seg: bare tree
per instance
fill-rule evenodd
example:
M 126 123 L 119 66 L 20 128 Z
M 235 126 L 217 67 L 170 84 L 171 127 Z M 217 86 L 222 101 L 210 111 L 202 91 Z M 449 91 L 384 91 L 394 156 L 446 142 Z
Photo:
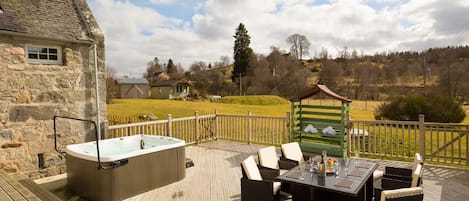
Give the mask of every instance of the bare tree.
M 303 55 L 307 55 L 309 52 L 309 48 L 311 45 L 307 38 L 303 35 L 297 34 L 292 34 L 294 35 L 290 35 L 286 40 L 290 45 L 291 43 L 291 54 L 296 57 L 296 58 L 301 60 Z
M 323 47 L 322 48 L 319 54 L 319 58 L 325 60 L 326 60 L 330 57 L 329 56 L 327 48 Z
M 116 81 L 116 71 L 114 68 L 107 66 L 105 66 L 105 70 L 106 88 L 106 101 L 107 103 L 111 103 L 114 98 L 117 98 L 118 94 L 118 87 Z

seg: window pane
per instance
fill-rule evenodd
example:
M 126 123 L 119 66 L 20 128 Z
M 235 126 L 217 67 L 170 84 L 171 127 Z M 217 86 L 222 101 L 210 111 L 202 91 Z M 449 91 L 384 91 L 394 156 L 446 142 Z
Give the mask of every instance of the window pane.
M 49 55 L 49 60 L 58 60 L 58 59 L 57 55 Z
M 47 54 L 40 54 L 39 57 L 39 59 L 46 59 L 47 61 Z
M 49 53 L 52 54 L 57 54 L 57 49 L 53 48 L 49 48 Z
M 28 47 L 27 49 L 28 53 L 37 53 L 38 49 L 37 51 L 37 48 L 33 47 Z
M 28 54 L 28 58 L 33 59 L 38 59 L 38 58 L 37 54 Z
M 40 53 L 47 53 L 47 48 L 39 48 Z

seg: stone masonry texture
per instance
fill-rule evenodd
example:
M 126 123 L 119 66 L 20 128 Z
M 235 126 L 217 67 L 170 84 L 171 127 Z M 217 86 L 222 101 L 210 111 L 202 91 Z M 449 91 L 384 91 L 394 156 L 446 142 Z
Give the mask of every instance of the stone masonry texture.
M 53 121 L 54 115 L 64 116 L 97 121 L 93 50 L 92 43 L 98 44 L 97 53 L 98 57 L 100 105 L 100 118 L 102 122 L 106 115 L 105 105 L 104 52 L 104 38 L 85 0 L 0 0 L 0 5 L 4 11 L 0 16 L 0 168 L 8 172 L 16 172 L 21 171 L 33 179 L 65 173 L 65 157 L 54 150 Z M 79 143 L 90 140 L 94 140 L 94 127 L 88 123 L 84 123 L 70 120 L 58 119 L 57 123 L 58 143 L 58 148 L 62 149 L 69 144 Z M 48 46 L 61 47 L 62 63 L 57 65 L 32 63 L 28 61 L 26 54 L 26 45 Z M 39 160 L 44 161 L 41 165 Z

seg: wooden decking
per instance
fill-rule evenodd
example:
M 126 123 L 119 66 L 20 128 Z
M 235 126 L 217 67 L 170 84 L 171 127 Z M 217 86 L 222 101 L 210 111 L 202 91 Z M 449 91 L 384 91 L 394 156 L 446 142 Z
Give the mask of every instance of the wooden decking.
M 185 179 L 179 182 L 168 185 L 128 199 L 128 201 L 155 200 L 188 200 L 192 201 L 196 200 L 203 201 L 240 200 L 240 183 L 241 173 L 240 164 L 247 156 L 252 155 L 257 158 L 256 151 L 263 146 L 259 145 L 250 145 L 224 141 L 216 141 L 187 147 L 186 150 L 186 156 L 194 161 L 195 166 L 187 169 Z M 424 172 L 424 201 L 463 201 L 469 199 L 469 171 L 458 169 L 438 167 L 425 165 Z M 388 161 L 379 161 L 380 165 L 379 169 L 384 169 L 385 165 L 400 166 L 410 165 L 404 162 Z
M 9 175 L 4 171 L 0 168 L 0 200 L 3 201 L 38 201 L 42 200 L 40 199 L 25 187 L 18 182 L 18 180 Z

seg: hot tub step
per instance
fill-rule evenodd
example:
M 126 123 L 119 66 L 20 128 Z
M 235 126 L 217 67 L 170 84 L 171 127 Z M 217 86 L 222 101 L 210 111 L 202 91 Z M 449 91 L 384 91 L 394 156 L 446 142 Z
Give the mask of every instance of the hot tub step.
M 193 167 L 194 165 L 193 161 L 191 159 L 187 158 L 186 159 L 186 168 Z

